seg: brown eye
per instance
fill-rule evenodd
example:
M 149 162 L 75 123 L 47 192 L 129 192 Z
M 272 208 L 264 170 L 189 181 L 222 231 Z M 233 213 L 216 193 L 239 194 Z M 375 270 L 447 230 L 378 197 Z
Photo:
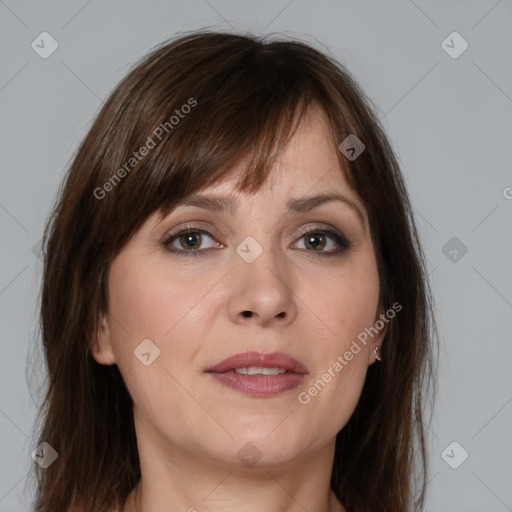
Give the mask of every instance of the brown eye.
M 301 240 L 304 240 L 305 251 L 313 252 L 320 256 L 329 256 L 338 255 L 346 251 L 351 247 L 351 243 L 345 236 L 334 231 L 314 229 L 311 229 L 301 232 Z
M 305 243 L 307 247 L 311 247 L 314 250 L 322 250 L 326 245 L 326 239 L 325 235 L 318 233 L 310 234 L 305 237 Z
M 198 249 L 201 244 L 201 234 L 196 232 L 192 232 L 181 235 L 179 238 L 179 241 L 182 247 L 184 247 L 187 249 Z
M 187 256 L 196 256 L 205 253 L 207 249 L 210 249 L 214 247 L 219 248 L 223 247 L 220 243 L 216 242 L 208 231 L 198 228 L 188 227 L 170 236 L 163 242 L 163 246 L 171 253 L 180 254 Z M 213 245 L 201 249 L 201 244 L 209 238 L 213 241 Z

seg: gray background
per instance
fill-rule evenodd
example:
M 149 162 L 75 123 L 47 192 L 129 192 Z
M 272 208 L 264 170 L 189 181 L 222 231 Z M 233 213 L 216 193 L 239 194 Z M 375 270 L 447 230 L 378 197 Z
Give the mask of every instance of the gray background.
M 509 330 L 512 317 L 512 58 L 512 1 L 324 1 L 287 0 L 248 2 L 213 0 L 133 2 L 0 0 L 0 143 L 1 151 L 0 224 L 1 228 L 0 309 L 2 332 L 0 411 L 0 512 L 27 511 L 31 498 L 24 484 L 31 459 L 33 417 L 42 397 L 27 386 L 26 361 L 38 342 L 36 302 L 42 267 L 36 255 L 45 220 L 69 160 L 104 99 L 131 65 L 154 45 L 179 32 L 203 27 L 228 28 L 259 33 L 277 32 L 320 43 L 347 66 L 379 109 L 379 113 L 402 163 L 426 252 L 437 306 L 441 346 L 439 396 L 431 432 L 431 479 L 427 511 L 512 511 L 512 337 Z M 44 60 L 30 46 L 42 31 L 49 31 L 60 47 Z M 466 51 L 453 59 L 440 44 L 455 30 L 470 44 Z M 35 386 L 45 377 L 36 366 Z M 449 467 L 461 462 L 464 449 L 470 456 L 456 469 Z M 462 47 L 455 39 L 454 50 Z

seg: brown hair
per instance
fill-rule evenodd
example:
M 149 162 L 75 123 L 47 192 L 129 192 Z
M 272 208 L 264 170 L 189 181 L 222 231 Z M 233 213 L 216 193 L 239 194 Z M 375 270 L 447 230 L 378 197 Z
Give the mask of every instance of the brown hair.
M 435 383 L 436 360 L 433 352 L 436 329 L 426 267 L 404 182 L 394 153 L 368 99 L 345 68 L 333 58 L 303 42 L 212 32 L 196 32 L 159 45 L 129 72 L 107 99 L 77 151 L 47 223 L 43 239 L 45 256 L 41 298 L 41 332 L 49 382 L 39 416 L 38 444 L 46 441 L 58 454 L 58 459 L 45 470 L 34 464 L 37 481 L 35 512 L 88 512 L 121 505 L 141 477 L 130 396 L 117 366 L 98 365 L 89 352 L 98 328 L 100 315 L 108 312 L 107 284 L 110 264 L 137 229 L 154 211 L 168 212 L 187 196 L 221 180 L 239 162 L 246 164 L 238 190 L 253 193 L 266 181 L 274 157 L 286 145 L 299 123 L 312 106 L 318 106 L 327 118 L 337 144 L 353 133 L 366 145 L 362 154 L 351 162 L 337 151 L 348 180 L 367 208 L 380 276 L 380 305 L 384 311 L 398 301 L 404 308 L 390 323 L 382 348 L 383 362 L 370 366 L 358 405 L 347 424 L 337 435 L 331 487 L 349 512 L 403 512 L 423 509 L 428 471 L 425 428 L 423 423 L 425 399 Z M 419 488 L 415 490 L 417 472 Z

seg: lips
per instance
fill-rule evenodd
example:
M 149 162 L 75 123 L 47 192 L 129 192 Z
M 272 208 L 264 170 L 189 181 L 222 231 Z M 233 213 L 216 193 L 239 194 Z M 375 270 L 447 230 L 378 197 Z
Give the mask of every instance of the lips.
M 226 387 L 249 396 L 261 398 L 269 398 L 294 389 L 304 383 L 308 370 L 302 363 L 284 353 L 276 352 L 268 354 L 253 351 L 236 354 L 207 369 L 206 373 L 215 380 Z
M 308 373 L 307 369 L 303 364 L 287 354 L 280 352 L 268 353 L 266 354 L 254 351 L 247 352 L 236 354 L 207 369 L 206 372 L 217 373 L 223 373 L 233 371 L 238 368 L 256 367 L 273 368 L 280 368 L 285 370 L 289 373 L 295 373 L 300 375 L 304 375 Z

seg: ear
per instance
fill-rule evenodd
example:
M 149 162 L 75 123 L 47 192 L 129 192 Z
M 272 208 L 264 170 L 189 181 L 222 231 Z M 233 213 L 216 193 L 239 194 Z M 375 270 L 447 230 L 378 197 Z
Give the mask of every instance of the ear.
M 370 365 L 377 362 L 375 351 L 376 346 L 381 350 L 382 344 L 385 337 L 388 331 L 388 324 L 389 320 L 385 316 L 383 312 L 376 317 L 374 324 L 374 326 L 379 332 L 371 339 L 368 363 Z
M 100 364 L 105 365 L 112 365 L 116 363 L 116 359 L 112 347 L 109 325 L 106 316 L 102 315 L 99 323 L 98 330 L 93 340 L 91 340 L 91 347 L 90 349 L 92 357 Z

